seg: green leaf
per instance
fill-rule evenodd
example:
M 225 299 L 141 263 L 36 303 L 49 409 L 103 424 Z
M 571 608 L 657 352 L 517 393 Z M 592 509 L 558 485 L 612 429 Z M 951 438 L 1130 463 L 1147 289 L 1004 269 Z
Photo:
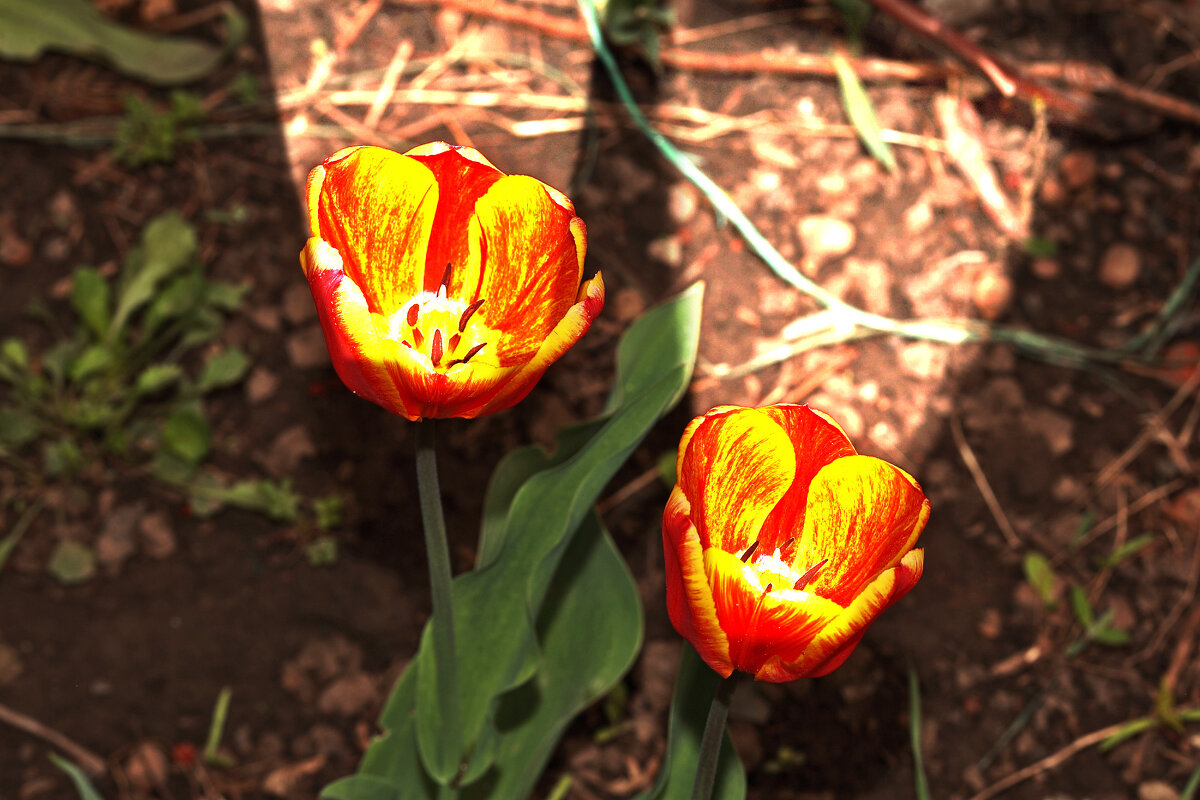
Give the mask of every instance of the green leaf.
M 464 740 L 458 743 L 446 741 L 447 728 L 440 723 L 435 670 L 431 668 L 432 648 L 426 640 L 418 654 L 418 739 L 423 762 L 434 778 L 444 784 L 457 774 L 461 754 L 474 751 L 467 778 L 485 768 L 487 750 L 481 743 L 490 737 L 490 721 L 498 696 L 529 679 L 535 666 L 536 652 L 530 609 L 540 609 L 552 574 L 571 537 L 608 481 L 659 418 L 680 400 L 690 380 L 698 339 L 702 286 L 697 285 L 674 300 L 644 315 L 622 340 L 618 350 L 618 381 L 609 413 L 588 441 L 571 459 L 532 475 L 514 495 L 496 558 L 486 568 L 459 576 L 453 583 Z
M 1126 631 L 1119 629 L 1105 626 L 1097 628 L 1090 631 L 1090 638 L 1094 641 L 1100 644 L 1111 647 L 1120 647 L 1129 643 L 1130 637 Z
M 29 359 L 28 352 L 24 343 L 20 340 L 16 338 L 7 338 L 0 345 L 0 360 L 22 372 L 28 369 L 29 365 Z
M 1094 611 L 1087 597 L 1085 590 L 1076 584 L 1072 584 L 1070 588 L 1070 599 L 1071 605 L 1077 619 L 1085 629 L 1089 629 L 1093 627 L 1095 623 L 1095 618 Z
M 74 475 L 84 464 L 84 457 L 74 440 L 65 437 L 53 442 L 47 442 L 43 447 L 42 454 L 43 468 L 47 474 L 53 477 L 61 477 Z
M 167 450 L 189 464 L 196 465 L 207 456 L 211 446 L 211 431 L 207 421 L 199 409 L 190 404 L 174 408 L 164 425 L 162 431 L 162 442 Z
M 7 407 L 0 407 L 0 449 L 15 451 L 37 438 L 40 432 L 41 424 L 36 416 L 21 408 Z
M 1154 534 L 1148 533 L 1131 539 L 1100 562 L 1101 569 L 1112 569 L 1153 542 L 1156 538 Z
M 96 338 L 101 338 L 107 330 L 110 319 L 110 295 L 108 282 L 96 269 L 89 267 L 80 267 L 74 271 L 71 294 L 71 304 L 80 318 Z
M 230 347 L 215 354 L 206 362 L 197 381 L 195 389 L 200 395 L 216 389 L 229 386 L 241 380 L 248 368 L 250 363 L 249 357 L 241 348 Z
M 134 393 L 140 396 L 154 394 L 179 381 L 183 374 L 182 370 L 177 364 L 153 364 L 145 369 L 138 377 L 134 387 Z
M 306 559 L 310 566 L 318 567 L 336 565 L 338 558 L 338 544 L 337 539 L 331 536 L 321 536 L 308 543 L 304 549 Z
M 711 701 L 722 678 L 705 663 L 690 645 L 685 644 L 673 696 L 669 720 L 667 751 L 655 785 L 651 790 L 638 796 L 635 800 L 686 800 L 690 798 L 698 765 L 701 740 Z M 746 787 L 744 771 L 726 731 L 719 758 L 717 773 L 712 796 L 713 800 L 741 800 L 745 797 Z
M 1158 726 L 1160 722 L 1154 717 L 1144 717 L 1130 721 L 1102 741 L 1099 746 L 1100 752 L 1107 752 L 1121 743 Z
M 299 517 L 300 496 L 291 488 L 290 481 L 273 482 L 268 480 L 245 480 L 226 486 L 207 476 L 202 476 L 190 485 L 190 501 L 192 513 L 202 517 L 212 515 L 225 505 L 264 514 L 273 519 L 286 522 L 295 522 Z
M 642 643 L 642 614 L 637 587 L 617 549 L 595 514 L 589 514 L 559 563 L 539 615 L 537 633 L 542 653 L 536 677 L 503 697 L 495 719 L 501 738 L 495 761 L 500 767 L 493 779 L 479 781 L 463 792 L 464 800 L 503 800 L 530 796 L 566 727 L 574 716 L 609 691 L 631 665 Z
M 114 355 L 111 349 L 102 344 L 95 344 L 86 348 L 70 365 L 69 374 L 71 380 L 77 383 L 82 382 L 93 376 L 106 370 L 114 363 Z
M 1057 603 L 1055 592 L 1056 577 L 1048 560 L 1040 552 L 1032 551 L 1027 553 L 1023 561 L 1023 565 L 1026 578 L 1038 594 L 1046 608 L 1053 608 Z
M 194 39 L 153 36 L 135 31 L 107 20 L 94 5 L 84 0 L 0 0 L 0 55 L 17 60 L 33 60 L 47 50 L 60 51 L 83 57 L 104 60 L 122 73 L 154 85 L 180 84 L 198 79 L 213 71 L 224 56 L 222 50 Z
M 335 782 L 322 791 L 321 800 L 433 800 L 437 795 L 436 785 L 424 770 L 418 755 L 415 726 L 416 710 L 416 670 L 409 668 L 400 677 L 379 717 L 391 723 L 384 733 L 376 737 L 364 755 L 357 774 Z
M 197 248 L 197 241 L 194 229 L 177 212 L 169 211 L 155 218 L 144 229 L 140 246 L 127 257 L 123 270 L 117 305 L 108 332 L 110 339 L 121 334 L 131 314 L 151 299 L 160 284 L 188 264 Z
M 82 770 L 73 763 L 51 751 L 48 757 L 51 762 L 66 774 L 71 780 L 81 800 L 104 800 L 97 791 Z
M 890 146 L 882 138 L 882 129 L 863 86 L 846 57 L 840 53 L 834 53 L 832 58 L 839 84 L 844 108 L 850 121 L 869 153 L 890 172 L 895 171 L 897 165 Z
M 46 568 L 54 578 L 64 585 L 76 585 L 87 581 L 94 576 L 96 567 L 95 555 L 91 549 L 80 543 L 63 539 L 57 545 Z

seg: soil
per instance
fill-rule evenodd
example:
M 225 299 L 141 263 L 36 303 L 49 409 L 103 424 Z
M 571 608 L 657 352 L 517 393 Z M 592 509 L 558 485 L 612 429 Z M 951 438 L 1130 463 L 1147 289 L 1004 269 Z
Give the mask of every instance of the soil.
M 609 298 L 602 318 L 516 409 L 476 421 L 443 423 L 440 459 L 456 570 L 469 569 L 486 480 L 502 454 L 601 410 L 618 335 L 645 309 L 701 278 L 707 282 L 700 364 L 685 404 L 661 422 L 607 491 L 599 507 L 639 581 L 647 614 L 645 651 L 625 681 L 629 724 L 609 739 L 595 735 L 612 721 L 597 707 L 573 724 L 543 786 L 571 773 L 577 800 L 631 797 L 652 783 L 665 746 L 665 711 L 680 643 L 665 616 L 659 523 L 668 488 L 649 476 L 692 416 L 720 403 L 809 402 L 838 418 L 861 451 L 887 458 L 917 476 L 933 503 L 921 585 L 876 623 L 847 665 L 825 679 L 746 687 L 735 701 L 731 725 L 755 800 L 880 799 L 914 795 L 909 670 L 920 680 L 920 740 L 932 798 L 968 798 L 1040 761 L 1004 798 L 1176 798 L 1200 762 L 1200 727 L 1159 724 L 1107 751 L 1093 733 L 1156 713 L 1156 696 L 1179 708 L 1200 706 L 1200 494 L 1196 466 L 1198 320 L 1194 293 L 1172 315 L 1168 369 L 1117 363 L 1051 364 L 1004 344 L 945 345 L 880 337 L 815 349 L 733 378 L 726 371 L 792 340 L 791 323 L 818 306 L 778 278 L 615 110 L 586 125 L 576 98 L 613 99 L 582 42 L 446 7 L 337 0 L 268 0 L 260 8 L 241 2 L 251 35 L 219 70 L 191 88 L 209 103 L 211 124 L 251 124 L 240 135 L 183 142 L 170 162 L 125 168 L 105 149 L 64 140 L 77 122 L 121 114 L 127 92 L 165 105 L 168 95 L 64 54 L 0 66 L 0 124 L 52 131 L 41 139 L 4 138 L 0 182 L 0 333 L 46 347 L 47 330 L 22 312 L 39 302 L 65 317 L 72 269 L 119 264 L 151 217 L 176 208 L 199 230 L 202 259 L 216 278 L 249 282 L 249 300 L 221 334 L 253 357 L 251 379 L 206 401 L 216 429 L 213 468 L 236 478 L 288 478 L 303 498 L 342 497 L 334 563 L 315 566 L 305 554 L 317 531 L 233 509 L 204 520 L 142 468 L 100 458 L 71 484 L 21 472 L 12 459 L 0 460 L 0 531 L 9 531 L 35 492 L 46 504 L 0 572 L 0 703 L 103 756 L 109 769 L 96 785 L 106 798 L 304 798 L 355 767 L 388 690 L 413 651 L 430 606 L 415 505 L 410 426 L 345 391 L 329 366 L 296 256 L 308 234 L 298 195 L 306 170 L 343 145 L 371 140 L 401 149 L 436 138 L 476 146 L 504 171 L 531 174 L 570 193 L 589 228 L 589 268 L 603 270 Z M 999 101 L 977 80 L 871 83 L 868 91 L 883 128 L 910 133 L 889 173 L 852 136 L 833 78 L 648 68 L 633 53 L 621 57 L 640 100 L 790 260 L 844 299 L 893 318 L 967 316 L 1112 351 L 1152 323 L 1199 253 L 1200 137 L 1195 127 L 1108 96 L 1109 113 L 1128 123 L 1117 138 L 1062 124 L 1041 135 L 1021 102 Z M 1156 91 L 1200 103 L 1200 21 L 1194 3 L 983 2 L 930 4 L 979 42 L 1021 62 L 1091 61 Z M 832 7 L 687 0 L 672 5 L 678 29 L 700 33 L 679 45 L 714 53 L 828 53 L 846 38 Z M 934 104 L 949 91 L 984 116 L 977 136 L 1011 203 L 1031 212 L 1021 237 L 997 226 L 946 146 Z M 0 798 L 73 797 L 43 738 L 0 724 Z M 92 545 L 121 514 L 145 527 L 136 553 L 78 586 L 64 586 L 47 572 L 48 555 L 62 538 Z M 364 127 L 365 105 L 338 105 L 333 89 L 376 89 L 400 42 L 414 45 L 398 89 L 492 90 L 509 99 L 487 107 L 428 104 L 412 93 Z M 122 0 L 105 11 L 136 27 L 220 39 L 219 17 L 197 4 Z M 932 52 L 878 13 L 865 30 L 864 55 L 925 63 Z M 1125 644 L 1086 642 L 1068 598 L 1074 584 L 1129 637 Z M 222 745 L 227 767 L 198 762 L 222 688 L 233 692 Z M 1055 577 L 1044 602 L 1021 566 L 1031 552 L 1049 558 Z M 264 102 L 246 109 L 225 92 L 243 71 L 256 78 Z M 573 4 L 551 0 L 531 7 L 573 22 Z M 521 91 L 560 98 L 549 110 L 511 98 Z M 311 77 L 322 52 L 336 53 L 327 80 Z

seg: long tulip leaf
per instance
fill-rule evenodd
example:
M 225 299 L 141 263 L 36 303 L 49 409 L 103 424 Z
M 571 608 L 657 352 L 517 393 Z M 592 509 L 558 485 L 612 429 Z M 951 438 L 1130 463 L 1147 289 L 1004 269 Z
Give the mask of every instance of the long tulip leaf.
M 698 340 L 701 290 L 699 286 L 641 318 L 618 347 L 618 404 L 588 443 L 570 460 L 532 476 L 516 494 L 509 512 L 501 553 L 489 567 L 460 576 L 454 586 L 464 742 L 446 742 L 447 730 L 440 724 L 432 649 L 424 646 L 418 655 L 417 731 L 423 763 L 439 783 L 451 780 L 447 748 L 461 754 L 487 739 L 485 732 L 499 696 L 533 676 L 537 653 L 532 622 L 567 542 L 604 487 L 656 421 L 680 400 L 690 380 Z M 476 747 L 466 779 L 477 777 L 487 765 L 486 752 Z M 526 586 L 524 594 L 512 588 Z
M 441 783 L 454 777 L 431 769 L 452 762 L 443 753 L 472 753 L 462 784 L 467 785 L 484 773 L 496 756 L 493 718 L 502 695 L 532 678 L 543 655 L 539 653 L 534 625 L 554 588 L 553 578 L 574 533 L 589 512 L 600 491 L 656 421 L 680 400 L 690 380 L 698 342 L 702 287 L 696 286 L 642 318 L 624 335 L 618 350 L 616 387 L 601 418 L 564 430 L 552 455 L 529 447 L 503 461 L 488 492 L 478 569 L 455 579 L 456 637 L 459 647 L 459 676 L 463 694 L 464 742 L 441 742 L 432 677 L 432 648 L 423 640 L 416 659 L 398 683 L 379 718 L 384 734 L 371 745 L 359 768 L 359 775 L 372 777 L 369 783 L 347 779 L 330 786 L 324 795 L 332 800 L 402 800 L 430 797 L 413 777 L 427 770 Z M 380 793 L 380 780 L 393 784 L 392 796 Z M 499 742 L 499 748 L 516 748 L 521 742 Z
M 630 667 L 641 645 L 642 617 L 637 585 L 610 537 L 593 513 L 585 520 L 560 561 L 538 619 L 537 632 L 541 656 L 536 677 L 502 697 L 495 722 L 501 736 L 494 779 L 476 782 L 464 794 L 464 800 L 503 800 L 530 796 L 563 731 L 575 715 L 605 694 Z
M 32 60 L 48 50 L 63 51 L 77 56 L 102 59 L 124 74 L 160 86 L 186 83 L 205 76 L 216 68 L 239 38 L 235 35 L 224 50 L 194 39 L 148 35 L 125 27 L 106 19 L 94 5 L 86 0 L 0 0 L 0 56 L 18 60 Z M 237 15 L 229 17 L 231 32 L 239 34 L 246 22 Z
M 667 751 L 655 786 L 634 800 L 687 800 L 692 797 L 693 784 L 697 773 L 701 741 L 709 707 L 706 701 L 714 696 L 721 677 L 704 662 L 690 645 L 685 644 L 673 694 L 669 720 Z M 713 800 L 743 800 L 746 792 L 746 782 L 744 770 L 727 733 L 721 748 L 712 796 Z

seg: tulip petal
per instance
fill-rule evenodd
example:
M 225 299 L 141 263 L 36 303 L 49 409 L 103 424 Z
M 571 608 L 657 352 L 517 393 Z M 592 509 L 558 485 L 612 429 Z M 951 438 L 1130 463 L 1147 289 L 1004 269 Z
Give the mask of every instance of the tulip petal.
M 725 678 L 735 669 L 730 659 L 729 641 L 719 622 L 713 596 L 705 570 L 705 556 L 696 530 L 689 517 L 690 507 L 681 489 L 677 485 L 668 501 L 664 515 L 663 530 L 667 608 L 673 626 L 692 645 L 707 664 Z
M 316 169 L 310 180 L 310 208 L 316 207 L 314 233 L 342 254 L 346 274 L 358 285 L 372 311 L 388 315 L 422 289 L 427 246 L 432 234 L 439 193 L 433 172 L 418 161 L 386 149 L 367 146 L 340 152 Z
M 518 368 L 510 370 L 511 374 L 497 396 L 488 403 L 484 413 L 492 413 L 509 407 L 517 403 L 529 393 L 551 364 L 557 360 L 585 334 L 604 306 L 605 288 L 601 274 L 598 273 L 579 287 L 579 299 L 546 336 L 528 362 Z
M 458 296 L 468 300 L 486 299 L 480 312 L 488 327 L 501 332 L 496 354 L 502 366 L 527 361 L 575 302 L 582 275 L 581 254 L 586 245 L 584 224 L 552 199 L 543 183 L 526 176 L 507 176 L 497 180 L 476 204 L 468 235 L 469 253 L 461 279 L 465 282 Z
M 478 201 L 504 175 L 473 148 L 452 146 L 442 141 L 418 146 L 405 154 L 427 167 L 433 174 L 439 187 L 453 187 L 452 191 L 440 192 L 424 266 L 423 287 L 425 291 L 436 291 L 445 272 L 447 263 L 451 265 L 450 296 L 466 297 L 464 268 L 469 258 L 468 227 Z
M 831 601 L 810 593 L 787 588 L 762 586 L 760 577 L 751 566 L 742 562 L 736 555 L 714 548 L 704 550 L 704 566 L 720 626 L 729 641 L 730 660 L 736 670 L 756 673 L 773 657 L 787 659 L 798 658 L 824 627 L 842 614 L 844 609 Z
M 855 449 L 839 426 L 824 414 L 802 405 L 776 405 L 761 409 L 785 429 L 796 454 L 796 469 L 794 478 L 786 494 L 775 507 L 759 533 L 760 547 L 764 552 L 770 553 L 784 545 L 787 540 L 798 536 L 803 529 L 806 504 L 811 483 L 821 469 L 837 459 L 857 454 Z M 807 561 L 803 564 L 791 563 L 795 568 L 803 570 L 820 560 L 797 547 L 793 553 Z
M 761 680 L 780 682 L 794 680 L 801 677 L 817 677 L 827 674 L 840 666 L 852 652 L 871 623 L 885 610 L 905 595 L 919 580 L 923 571 L 923 550 L 913 550 L 906 554 L 897 565 L 876 577 L 840 616 L 824 627 L 800 657 L 790 662 L 781 658 L 771 659 L 756 676 Z
M 308 240 L 300 258 L 312 292 L 333 365 L 339 376 L 351 391 L 396 413 L 403 413 L 404 404 L 389 374 L 386 364 L 385 343 L 378 334 L 362 290 L 343 272 L 343 261 L 339 253 L 321 239 L 315 237 Z
M 708 415 L 692 430 L 679 470 L 679 484 L 690 502 L 703 548 L 715 547 L 739 555 L 756 540 L 763 522 L 786 492 L 796 471 L 795 454 L 785 430 L 769 416 L 756 409 L 736 409 L 726 414 Z
M 824 559 L 830 560 L 807 588 L 845 607 L 880 573 L 896 565 L 912 549 L 929 516 L 930 504 L 915 481 L 904 471 L 877 458 L 855 455 L 838 459 L 822 468 L 813 479 L 809 489 L 802 533 L 798 540 L 796 558 L 810 565 Z

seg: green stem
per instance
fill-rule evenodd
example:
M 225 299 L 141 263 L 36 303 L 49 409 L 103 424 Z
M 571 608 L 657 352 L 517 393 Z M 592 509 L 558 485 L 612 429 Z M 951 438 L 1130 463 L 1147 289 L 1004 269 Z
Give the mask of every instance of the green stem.
M 702 737 L 697 772 L 690 800 L 709 800 L 712 796 L 721 747 L 724 737 L 730 702 L 737 682 L 736 671 L 718 684 L 709 712 Z
M 433 636 L 441 721 L 448 731 L 447 741 L 460 742 L 462 728 L 456 654 L 451 564 L 437 473 L 434 421 L 425 421 L 416 425 L 416 458 L 419 499 L 424 531 L 431 587 Z M 439 793 L 440 797 L 454 797 L 458 793 L 452 789 Z

